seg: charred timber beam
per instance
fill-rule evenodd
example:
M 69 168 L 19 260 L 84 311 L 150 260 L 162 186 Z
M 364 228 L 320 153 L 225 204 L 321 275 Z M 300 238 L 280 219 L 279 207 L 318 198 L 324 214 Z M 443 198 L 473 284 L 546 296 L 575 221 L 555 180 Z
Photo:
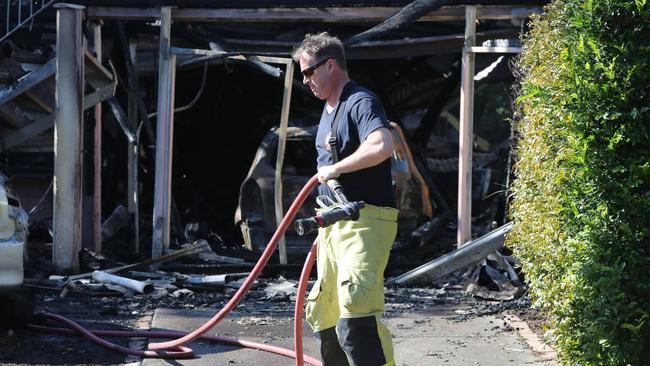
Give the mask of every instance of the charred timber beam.
M 346 55 L 350 60 L 371 59 L 396 58 L 405 57 L 422 56 L 445 53 L 457 53 L 463 46 L 465 38 L 463 34 L 456 34 L 452 35 L 436 36 L 404 39 L 381 41 L 367 41 L 347 47 L 346 51 Z M 497 38 L 515 38 L 519 37 L 519 29 L 512 29 L 496 30 L 476 33 L 476 38 L 478 42 L 485 40 Z
M 447 0 L 415 0 L 404 7 L 381 23 L 363 32 L 344 40 L 344 45 L 350 45 L 359 43 L 364 41 L 387 33 L 415 22 L 427 14 L 438 11 L 443 5 L 450 5 L 457 1 Z
M 448 53 L 456 53 L 463 48 L 464 40 L 464 34 L 454 34 L 450 35 L 412 38 L 377 41 L 366 41 L 346 48 L 346 55 L 349 60 L 378 59 L 420 56 Z M 231 51 L 215 49 L 199 50 L 171 47 L 171 51 L 179 56 L 177 67 L 185 67 L 205 62 L 218 62 L 222 59 L 238 55 L 238 60 L 247 61 L 258 60 L 259 70 L 273 77 L 278 78 L 279 68 L 262 63 L 259 57 L 274 49 L 273 54 L 279 57 L 290 57 L 291 51 L 295 43 L 278 41 L 233 39 L 225 39 L 229 44 L 237 46 Z M 477 42 L 492 39 L 511 39 L 520 37 L 520 31 L 517 27 L 508 29 L 494 30 L 476 33 Z M 153 59 L 143 60 L 138 64 L 144 69 L 152 71 L 157 64 Z M 139 49 L 149 49 L 150 45 L 139 43 Z M 302 83 L 296 83 L 299 88 Z M 309 90 L 301 87 L 310 94 Z
M 130 44 L 127 38 L 124 26 L 121 22 L 116 22 L 115 27 L 118 39 L 124 59 L 127 70 L 128 78 L 128 83 L 130 92 L 129 97 L 130 103 L 132 103 L 136 110 L 133 115 L 137 117 L 131 121 L 135 124 L 131 127 L 135 130 L 139 129 L 137 116 L 139 111 L 144 129 L 148 139 L 153 143 L 155 142 L 155 137 L 144 98 L 144 94 L 142 92 L 138 82 L 139 78 L 137 70 L 135 66 L 136 58 L 135 52 L 131 52 Z
M 422 282 L 426 280 L 433 280 L 445 275 L 465 268 L 473 264 L 480 262 L 481 260 L 502 247 L 505 241 L 505 235 L 512 230 L 513 223 L 509 223 L 477 239 L 467 242 L 461 247 L 432 261 L 403 274 L 387 281 L 386 285 L 405 285 L 416 282 Z
M 225 58 L 229 58 L 235 60 L 248 62 L 261 71 L 276 78 L 281 77 L 281 72 L 279 68 L 268 65 L 272 63 L 279 64 L 283 64 L 287 65 L 292 62 L 290 58 L 282 57 L 268 56 L 258 55 L 253 52 L 239 52 L 235 51 L 231 52 L 218 50 L 190 49 L 186 48 L 170 47 L 170 52 L 177 55 L 188 56 L 196 56 L 195 58 L 191 58 L 183 64 L 181 66 Z
M 378 41 L 367 41 L 347 47 L 346 52 L 348 59 L 352 60 L 407 57 L 428 55 L 444 53 L 455 53 L 463 47 L 465 38 L 464 34 L 449 35 Z M 178 66 L 185 66 L 201 62 L 212 61 L 225 58 L 232 58 L 240 60 L 257 60 L 267 63 L 281 63 L 283 57 L 261 56 L 265 51 L 256 51 L 251 49 L 226 51 L 220 50 L 194 49 L 171 47 L 169 51 L 187 59 Z M 477 43 L 489 39 L 519 37 L 520 32 L 517 28 L 480 32 L 476 33 Z M 294 43 L 278 42 L 276 43 L 287 50 L 274 52 L 277 54 L 289 57 Z M 246 40 L 246 44 L 253 47 L 259 46 L 263 47 L 269 42 L 265 41 L 254 41 Z M 480 52 L 489 49 L 484 47 L 473 47 L 471 51 Z M 497 51 L 502 48 L 488 48 Z M 275 78 L 275 72 L 269 72 Z M 230 39 L 234 44 L 238 41 Z
M 456 53 L 463 48 L 464 34 L 453 34 L 451 35 L 411 38 L 380 41 L 366 41 L 346 48 L 346 55 L 349 60 L 364 60 L 424 56 L 447 53 Z M 206 62 L 218 62 L 227 57 L 239 55 L 239 60 L 248 61 L 265 54 L 271 54 L 270 49 L 277 49 L 271 53 L 279 57 L 290 57 L 291 51 L 295 43 L 291 42 L 233 39 L 226 39 L 229 44 L 236 45 L 235 49 L 231 51 L 217 50 L 195 50 L 172 47 L 171 50 L 178 55 L 178 68 Z M 516 28 L 502 29 L 475 33 L 477 42 L 481 42 L 490 39 L 511 39 L 520 37 L 520 30 Z M 150 58 L 141 60 L 139 64 L 142 68 L 151 71 L 157 68 L 157 61 Z M 278 68 L 260 63 L 259 70 L 277 78 Z M 306 92 L 312 92 L 299 82 L 294 85 Z M 263 70 L 260 65 L 265 65 Z
M 347 7 L 325 7 L 323 8 L 267 8 L 245 9 L 210 9 L 188 8 L 172 9 L 172 17 L 174 21 L 185 21 L 192 22 L 196 21 L 213 22 L 286 22 L 359 23 L 375 23 L 385 21 L 402 9 L 398 7 L 377 7 L 369 8 Z M 88 7 L 86 14 L 89 19 L 93 18 L 131 20 L 153 20 L 159 18 L 159 11 L 155 8 L 101 7 Z M 477 6 L 477 19 L 503 19 L 501 20 L 526 18 L 535 13 L 541 13 L 541 7 L 535 5 Z M 434 12 L 427 13 L 419 17 L 418 21 L 453 21 L 465 19 L 464 6 L 445 6 Z
M 44 85 L 45 83 L 40 81 L 35 85 L 33 85 L 23 92 L 25 96 L 26 96 L 40 108 L 44 110 L 48 113 L 54 113 L 54 93 Z M 16 52 L 11 52 L 10 58 L 5 58 L 3 63 L 8 76 L 12 82 L 30 74 L 24 70 L 18 60 L 13 57 Z M 46 61 L 40 62 L 41 65 L 47 62 Z M 48 80 L 52 78 L 45 78 Z
M 7 135 L 5 139 L 5 148 L 8 150 L 13 148 L 53 127 L 56 118 L 55 114 L 50 114 L 27 125 L 18 130 Z
M 7 124 L 14 128 L 21 128 L 26 125 L 32 122 L 32 117 L 21 108 L 14 103 L 10 102 L 5 104 L 0 104 L 0 119 Z
M 115 78 L 110 71 L 109 71 L 102 65 L 100 60 L 94 55 L 90 51 L 86 50 L 84 54 L 85 58 L 85 65 L 87 65 L 85 72 L 85 80 L 90 86 L 94 88 L 98 88 L 102 87 L 106 84 L 107 80 L 111 80 L 111 81 Z
M 56 116 L 55 114 L 50 114 L 39 119 L 25 126 L 20 129 L 9 134 L 5 138 L 5 149 L 9 150 L 9 149 L 13 148 L 53 127 L 55 122 Z M 83 104 L 84 111 L 109 98 L 115 94 L 116 82 L 113 82 L 85 96 Z
M 190 33 L 193 38 L 199 38 L 209 46 L 210 50 L 217 52 L 226 52 L 232 48 L 224 42 L 221 37 L 211 32 L 201 28 L 195 28 Z M 259 61 L 256 57 L 252 56 L 243 62 L 264 73 L 277 79 L 281 77 L 282 73 L 280 69 Z
M 27 91 L 44 80 L 54 75 L 56 70 L 56 58 L 53 58 L 45 64 L 33 71 L 25 75 L 9 86 L 1 90 L 0 91 L 0 105 L 4 104 L 10 100 Z

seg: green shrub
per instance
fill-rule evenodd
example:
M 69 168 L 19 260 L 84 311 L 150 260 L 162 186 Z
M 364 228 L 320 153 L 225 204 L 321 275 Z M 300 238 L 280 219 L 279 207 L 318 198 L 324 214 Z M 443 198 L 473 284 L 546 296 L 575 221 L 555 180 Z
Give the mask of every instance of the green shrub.
M 515 122 L 517 164 L 510 215 L 516 223 L 507 243 L 521 260 L 522 268 L 527 276 L 535 303 L 547 312 L 551 320 L 550 333 L 563 363 L 569 365 L 650 365 L 650 17 L 650 8 L 646 1 L 599 0 L 595 1 L 562 0 L 548 4 L 544 14 L 533 19 L 530 32 L 523 41 L 524 51 L 518 63 L 520 78 L 518 118 Z

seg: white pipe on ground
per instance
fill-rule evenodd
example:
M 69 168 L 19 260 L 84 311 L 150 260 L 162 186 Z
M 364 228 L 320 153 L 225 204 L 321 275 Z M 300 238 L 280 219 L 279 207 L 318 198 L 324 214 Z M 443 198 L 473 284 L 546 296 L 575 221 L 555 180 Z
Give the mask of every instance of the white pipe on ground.
M 152 284 L 123 277 L 111 274 L 101 271 L 94 271 L 92 274 L 92 279 L 100 283 L 106 283 L 118 285 L 122 286 L 135 291 L 139 293 L 151 293 L 154 289 Z

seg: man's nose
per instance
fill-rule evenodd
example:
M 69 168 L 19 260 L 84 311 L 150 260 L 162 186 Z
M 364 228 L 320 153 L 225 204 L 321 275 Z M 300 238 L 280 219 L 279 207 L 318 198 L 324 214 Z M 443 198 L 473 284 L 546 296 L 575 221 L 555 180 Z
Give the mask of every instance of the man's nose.
M 309 78 L 303 75 L 303 84 L 308 85 L 309 81 Z

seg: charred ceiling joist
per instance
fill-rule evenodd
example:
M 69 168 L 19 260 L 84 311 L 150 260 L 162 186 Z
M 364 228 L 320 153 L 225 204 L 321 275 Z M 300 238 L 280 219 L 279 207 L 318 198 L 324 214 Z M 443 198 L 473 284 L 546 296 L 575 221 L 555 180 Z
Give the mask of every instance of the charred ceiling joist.
M 543 1 L 524 2 L 520 1 L 471 1 L 419 0 L 411 3 L 407 2 L 304 2 L 299 6 L 292 7 L 292 2 L 263 2 L 263 7 L 252 8 L 257 2 L 238 2 L 236 7 L 215 8 L 220 4 L 211 4 L 212 8 L 191 8 L 192 4 L 199 7 L 201 3 L 183 3 L 182 7 L 172 9 L 172 20 L 179 23 L 194 23 L 193 27 L 202 27 L 209 30 L 212 37 L 222 36 L 221 40 L 224 50 L 235 53 L 253 53 L 271 56 L 288 56 L 298 37 L 306 32 L 325 28 L 334 29 L 349 48 L 349 58 L 381 58 L 413 56 L 444 52 L 455 52 L 463 43 L 462 24 L 465 20 L 465 5 L 477 5 L 477 19 L 488 21 L 505 21 L 501 25 L 478 34 L 479 39 L 516 38 L 521 28 L 512 24 L 507 25 L 506 21 L 523 19 L 541 11 L 540 5 Z M 87 16 L 91 19 L 145 21 L 158 19 L 161 13 L 157 8 L 101 6 L 102 2 L 88 2 Z M 227 24 L 227 30 L 219 24 Z M 250 24 L 255 24 L 254 30 L 250 28 Z

